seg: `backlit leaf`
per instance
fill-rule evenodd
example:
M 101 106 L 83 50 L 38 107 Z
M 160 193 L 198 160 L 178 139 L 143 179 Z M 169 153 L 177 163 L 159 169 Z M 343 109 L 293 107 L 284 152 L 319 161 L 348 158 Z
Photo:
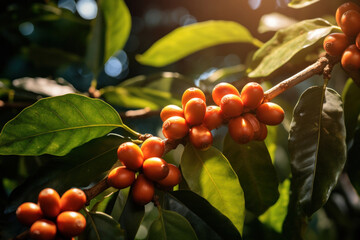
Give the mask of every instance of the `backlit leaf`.
M 345 118 L 346 134 L 347 141 L 351 140 L 353 138 L 356 127 L 358 123 L 358 119 L 360 114 L 360 87 L 358 87 L 352 79 L 349 79 L 346 83 L 343 90 L 342 95 L 342 96 L 344 103 L 344 114 Z
M 292 0 L 288 5 L 289 7 L 296 8 L 303 8 L 310 5 L 320 1 L 321 0 Z

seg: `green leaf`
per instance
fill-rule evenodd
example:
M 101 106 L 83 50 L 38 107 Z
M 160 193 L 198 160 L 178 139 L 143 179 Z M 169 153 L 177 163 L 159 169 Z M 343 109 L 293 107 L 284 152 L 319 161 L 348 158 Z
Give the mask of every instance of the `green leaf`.
M 280 196 L 277 202 L 272 206 L 263 214 L 259 217 L 259 219 L 262 223 L 275 230 L 276 232 L 281 233 L 283 223 L 286 217 L 289 200 L 290 190 L 290 181 L 291 180 L 287 179 L 279 185 L 279 188 Z
M 259 47 L 261 45 L 260 41 L 252 37 L 251 33 L 243 26 L 235 22 L 229 21 L 206 21 L 204 22 L 196 23 L 178 28 L 156 42 L 143 54 L 136 57 L 137 61 L 142 64 L 157 67 L 161 67 L 175 62 L 197 51 L 217 45 L 228 43 L 240 42 L 251 43 L 254 45 Z
M 125 140 L 114 135 L 107 136 L 95 139 L 79 147 L 74 149 L 67 155 L 62 157 L 48 156 L 40 156 L 43 158 L 48 158 L 48 163 L 39 169 L 33 176 L 29 178 L 21 185 L 13 191 L 10 197 L 10 201 L 7 207 L 7 212 L 15 211 L 15 210 L 22 202 L 31 201 L 36 202 L 38 194 L 43 188 L 48 187 L 54 188 L 56 190 L 61 194 L 72 187 L 84 188 L 93 182 L 100 181 L 105 175 L 111 167 L 117 160 L 117 156 L 116 152 L 119 145 L 126 141 Z
M 288 5 L 289 7 L 298 9 L 299 8 L 303 8 L 313 4 L 320 1 L 321 0 L 292 0 Z
M 174 240 L 197 240 L 197 237 L 192 227 L 188 221 L 184 217 L 179 214 L 175 212 L 162 209 L 160 209 L 159 218 L 153 222 L 149 230 L 148 240 L 165 240 L 169 239 Z
M 224 148 L 223 152 L 229 161 L 236 173 L 239 179 L 244 192 L 245 200 L 245 208 L 257 215 L 264 213 L 268 208 L 276 202 L 279 196 L 278 187 L 278 181 L 274 166 L 273 166 L 270 155 L 264 142 L 256 141 L 252 141 L 246 144 L 239 144 L 233 141 L 228 133 L 224 141 Z
M 98 15 L 96 19 L 92 30 L 90 44 L 89 42 L 86 60 L 87 65 L 92 69 L 95 74 L 97 74 L 102 65 L 113 55 L 119 50 L 123 48 L 129 36 L 131 28 L 131 16 L 128 8 L 123 0 L 107 0 L 105 1 L 100 1 Z
M 87 142 L 95 138 L 101 137 L 117 127 L 127 128 L 123 123 L 117 112 L 109 105 L 102 100 L 92 99 L 81 95 L 71 94 L 61 96 L 46 98 L 40 100 L 24 110 L 18 115 L 4 126 L 0 135 L 0 154 L 5 155 L 35 155 L 50 154 L 60 156 L 67 154 L 70 150 Z
M 255 53 L 248 70 L 250 72 L 248 77 L 264 77 L 269 75 L 273 72 L 278 69 L 294 57 L 298 53 L 310 47 L 315 44 L 321 39 L 337 28 L 325 20 L 318 18 L 317 19 L 305 20 L 280 30 L 267 42 L 259 49 Z
M 206 151 L 201 151 L 194 148 L 191 144 L 187 144 L 184 150 L 181 161 L 181 168 L 185 179 L 190 189 L 207 200 L 213 206 L 230 219 L 242 235 L 245 213 L 245 205 L 244 194 L 239 182 L 239 179 L 228 161 L 220 151 L 213 147 Z
M 354 133 L 358 122 L 360 111 L 360 87 L 358 87 L 352 79 L 349 79 L 346 83 L 343 90 L 342 94 L 342 98 L 344 102 L 344 113 L 345 119 L 346 133 L 346 137 L 347 141 L 349 141 L 354 137 Z
M 120 227 L 120 224 L 117 222 L 110 216 L 104 213 L 100 212 L 94 212 L 96 213 L 89 212 L 87 218 L 87 226 L 84 232 L 84 233 L 81 234 L 80 239 L 93 240 L 98 240 L 102 239 L 111 240 L 123 240 L 125 239 L 124 234 Z
M 180 191 L 169 192 L 169 193 L 165 195 L 166 203 L 166 209 L 170 210 L 175 211 L 184 216 L 190 223 L 193 227 L 199 239 L 215 240 L 216 239 L 225 239 L 229 240 L 234 239 L 241 240 L 241 236 L 239 232 L 229 219 L 225 216 L 218 210 L 211 205 L 208 201 L 191 191 L 180 190 Z

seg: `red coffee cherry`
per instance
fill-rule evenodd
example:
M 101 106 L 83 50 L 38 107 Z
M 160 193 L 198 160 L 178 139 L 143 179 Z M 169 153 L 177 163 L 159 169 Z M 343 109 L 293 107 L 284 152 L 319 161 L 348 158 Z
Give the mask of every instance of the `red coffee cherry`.
M 203 120 L 203 124 L 210 130 L 216 129 L 216 128 L 220 127 L 223 122 L 223 117 L 221 109 L 219 106 L 211 105 L 213 106 L 209 106 L 206 108 L 206 112 Z
M 36 204 L 31 202 L 26 202 L 24 203 L 23 203 L 17 208 L 16 213 L 17 219 L 23 224 L 29 226 L 39 219 L 43 218 L 43 214 L 40 207 Z
M 73 211 L 66 211 L 59 214 L 56 221 L 58 230 L 61 234 L 67 237 L 73 237 L 78 235 L 83 232 L 86 226 L 86 221 L 85 217 L 81 214 L 77 212 Z
M 261 85 L 255 82 L 248 82 L 243 88 L 240 95 L 241 97 L 242 102 L 244 106 L 250 109 L 256 109 L 262 102 L 264 97 L 264 93 L 263 89 Z
M 194 87 L 190 87 L 192 88 L 189 88 L 183 93 L 182 98 L 182 106 L 184 110 L 185 108 L 185 106 L 188 101 L 193 98 L 199 98 L 203 100 L 206 104 L 206 98 L 204 94 L 201 89 Z
M 169 172 L 167 176 L 164 179 L 157 181 L 157 183 L 164 187 L 173 187 L 180 183 L 181 179 L 182 179 L 180 170 L 174 165 L 172 164 L 168 164 Z
M 241 99 L 240 96 L 232 94 L 227 94 L 221 99 L 220 106 L 222 113 L 225 118 L 230 118 L 240 116 L 243 110 L 243 104 Z
M 229 94 L 233 94 L 239 96 L 240 96 L 239 91 L 232 85 L 228 83 L 223 82 L 216 85 L 213 89 L 212 93 L 212 97 L 215 103 L 219 106 L 220 106 L 221 102 L 221 100 L 225 95 Z
M 358 49 L 360 49 L 360 31 L 356 38 L 355 42 Z
M 144 141 L 141 147 L 141 149 L 143 153 L 144 159 L 147 159 L 151 157 L 162 157 L 163 153 L 164 154 L 165 149 L 165 145 L 164 141 L 161 138 L 157 137 L 150 137 Z
M 259 121 L 265 124 L 270 125 L 277 125 L 281 123 L 283 121 L 284 117 L 284 110 L 278 105 L 274 103 L 270 102 L 268 102 L 261 104 L 256 110 L 256 115 Z
M 349 10 L 354 10 L 360 12 L 360 7 L 356 4 L 353 2 L 346 2 L 338 7 L 335 15 L 337 24 L 339 27 L 341 24 L 341 18 L 344 13 Z
M 86 202 L 86 196 L 84 192 L 81 189 L 77 188 L 73 188 L 68 190 L 61 196 L 60 201 L 60 205 L 61 211 L 78 211 L 83 208 Z
M 349 38 L 356 37 L 357 35 L 360 31 L 360 12 L 353 10 L 348 10 L 342 15 L 341 20 L 341 26 L 340 24 L 341 29 Z
M 348 71 L 358 71 L 360 68 L 360 50 L 355 46 L 357 45 L 353 44 L 346 48 L 341 58 L 341 64 L 344 69 Z
M 162 127 L 162 131 L 165 137 L 169 139 L 180 139 L 184 137 L 188 134 L 189 130 L 189 128 L 185 119 L 180 117 L 174 116 L 175 117 L 171 117 L 164 122 Z
M 113 169 L 112 169 L 108 175 L 107 180 L 108 184 L 113 187 L 118 189 L 122 189 L 127 187 L 131 185 L 135 180 L 135 172 L 131 170 L 124 166 L 120 166 Z
M 183 109 L 175 105 L 167 105 L 162 109 L 160 113 L 160 117 L 163 122 L 167 120 L 169 118 L 174 116 L 178 116 L 184 118 L 184 116 Z
M 160 158 L 156 157 L 152 157 L 145 160 L 142 168 L 143 172 L 147 179 L 154 181 L 157 181 L 163 179 L 168 175 L 169 171 L 168 165 L 167 162 Z
M 197 125 L 199 126 L 195 126 L 190 129 L 189 137 L 190 141 L 195 148 L 199 149 L 204 151 L 210 148 L 213 142 L 213 137 L 211 131 L 203 125 Z
M 131 142 L 126 142 L 122 144 L 121 144 L 118 149 L 117 151 L 117 155 L 120 162 L 129 169 L 135 171 L 139 170 L 142 166 L 144 159 L 143 153 L 142 152 L 139 146 Z
M 267 132 L 268 133 L 266 124 L 259 122 L 260 124 L 260 130 L 258 136 L 255 138 L 254 136 L 254 140 L 261 141 L 265 140 L 267 136 Z
M 240 117 L 234 118 L 230 120 L 228 125 L 229 133 L 233 140 L 238 143 L 241 144 L 245 144 L 249 142 L 253 139 L 254 133 L 254 132 L 253 128 L 251 124 L 248 120 L 241 116 Z
M 53 218 L 57 216 L 60 212 L 60 197 L 59 195 L 54 189 L 50 188 L 45 188 L 39 193 L 38 198 L 38 203 L 44 215 L 50 218 Z
M 349 41 L 347 37 L 344 33 L 332 33 L 325 37 L 323 44 L 323 46 L 325 50 L 329 55 L 334 56 L 341 56 L 346 48 L 348 47 L 349 43 Z
M 139 174 L 137 178 L 132 186 L 132 196 L 135 202 L 136 203 L 140 205 L 144 205 L 150 202 L 153 198 L 155 192 L 153 182 L 145 177 L 144 174 Z
M 206 104 L 202 99 L 198 98 L 191 98 L 186 104 L 184 110 L 184 114 L 186 122 L 191 126 L 201 124 L 204 118 L 206 111 Z
M 31 239 L 38 240 L 53 240 L 55 237 L 57 232 L 57 228 L 55 223 L 49 220 L 45 219 L 40 219 L 33 223 L 30 229 L 30 235 Z
M 260 126 L 260 122 L 259 121 L 255 115 L 251 113 L 246 113 L 242 115 L 245 119 L 249 121 L 253 128 L 254 132 L 254 137 L 252 138 L 257 139 L 259 137 L 261 128 Z

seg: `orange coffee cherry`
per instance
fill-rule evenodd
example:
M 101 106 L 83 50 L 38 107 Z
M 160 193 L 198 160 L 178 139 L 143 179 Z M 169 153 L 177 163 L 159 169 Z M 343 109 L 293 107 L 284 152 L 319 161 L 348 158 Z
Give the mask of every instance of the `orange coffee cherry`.
M 30 229 L 30 235 L 31 239 L 38 240 L 53 240 L 55 237 L 57 232 L 57 228 L 55 223 L 49 220 L 45 219 L 40 219 L 33 223 Z
M 355 43 L 358 49 L 360 49 L 360 31 L 356 38 Z
M 45 188 L 39 193 L 38 198 L 38 203 L 44 215 L 50 218 L 56 217 L 60 212 L 60 197 L 59 195 L 54 189 L 50 188 Z
M 341 24 L 341 18 L 343 14 L 349 10 L 354 10 L 360 12 L 360 7 L 356 4 L 353 2 L 346 2 L 338 7 L 335 15 L 337 24 L 339 27 Z
M 241 99 L 240 96 L 232 94 L 227 94 L 221 99 L 220 106 L 222 113 L 225 118 L 237 117 L 237 116 L 241 115 L 241 114 L 243 110 L 243 104 Z
M 186 104 L 184 110 L 184 114 L 186 122 L 191 126 L 201 124 L 204 118 L 206 111 L 206 104 L 202 99 L 198 98 L 191 98 Z
M 257 139 L 259 137 L 261 128 L 260 126 L 260 122 L 259 121 L 255 115 L 251 113 L 246 113 L 242 115 L 245 119 L 249 121 L 253 128 L 254 132 L 254 137 L 252 138 Z
M 43 214 L 40 207 L 36 204 L 31 202 L 26 202 L 24 203 L 23 203 L 17 208 L 16 213 L 17 219 L 23 224 L 29 226 L 39 219 L 43 218 Z
M 152 157 L 145 160 L 142 168 L 143 172 L 147 179 L 154 181 L 156 181 L 160 180 L 164 178 L 168 175 L 169 171 L 168 165 L 167 162 L 160 158 L 156 157 Z
M 256 115 L 259 121 L 268 125 L 277 125 L 281 123 L 283 121 L 284 117 L 284 110 L 278 105 L 274 103 L 270 102 L 268 102 L 261 104 L 256 110 Z
M 266 124 L 259 122 L 260 124 L 260 128 L 259 135 L 255 138 L 254 136 L 254 140 L 261 141 L 265 140 L 267 136 L 267 132 L 268 133 Z
M 180 117 L 174 116 L 175 117 L 171 117 L 164 122 L 162 127 L 162 131 L 165 137 L 169 139 L 180 139 L 184 137 L 188 134 L 189 130 L 188 124 L 187 123 L 185 119 Z
M 83 232 L 86 226 L 86 220 L 84 216 L 78 212 L 74 211 L 66 211 L 59 214 L 56 220 L 58 231 L 63 235 L 67 237 L 73 237 L 78 235 L 82 232 Z
M 86 196 L 84 192 L 81 189 L 77 188 L 73 188 L 68 190 L 61 196 L 60 201 L 60 205 L 61 211 L 78 211 L 83 208 L 86 202 Z
M 125 142 L 120 145 L 117 151 L 117 155 L 120 162 L 129 169 L 135 171 L 139 170 L 141 167 L 143 163 L 144 159 L 143 154 L 139 146 L 131 142 Z
M 153 198 L 155 191 L 153 182 L 145 177 L 144 174 L 139 174 L 137 178 L 132 186 L 132 196 L 135 202 L 140 205 L 144 205 L 150 202 Z
M 178 116 L 184 118 L 184 116 L 183 109 L 175 105 L 167 105 L 162 109 L 160 113 L 160 117 L 163 122 L 167 120 L 170 117 L 174 116 Z
M 243 88 L 240 95 L 241 97 L 242 102 L 244 106 L 250 109 L 256 109 L 262 102 L 264 97 L 264 93 L 263 89 L 261 85 L 255 82 L 248 82 Z
M 194 87 L 190 87 L 192 88 L 189 88 L 183 93 L 182 98 L 182 106 L 184 110 L 185 108 L 185 106 L 188 101 L 193 98 L 199 98 L 206 102 L 206 98 L 204 94 L 201 89 Z
M 173 187 L 180 183 L 181 179 L 182 179 L 180 170 L 179 169 L 179 168 L 172 164 L 168 164 L 169 169 L 169 173 L 168 174 L 164 179 L 157 181 L 161 186 L 166 187 Z
M 250 122 L 246 119 L 244 117 L 240 116 L 241 117 L 234 118 L 230 120 L 228 125 L 229 133 L 233 140 L 238 143 L 242 144 L 246 144 L 252 140 L 254 135 L 254 131 L 252 126 Z
M 341 26 L 340 24 L 341 29 L 349 38 L 356 37 L 356 36 L 360 31 L 360 12 L 353 10 L 348 10 L 342 15 L 341 20 Z
M 344 33 L 332 33 L 325 37 L 323 44 L 323 46 L 325 50 L 329 55 L 334 56 L 341 56 L 349 44 L 349 41 L 347 37 Z
M 355 46 L 357 45 L 353 44 L 346 48 L 341 58 L 341 64 L 344 69 L 348 71 L 358 71 L 360 68 L 360 50 Z
M 239 96 L 240 96 L 239 91 L 232 85 L 228 83 L 223 82 L 216 85 L 213 89 L 212 93 L 212 97 L 215 103 L 219 106 L 220 106 L 221 100 L 225 95 L 229 94 L 233 94 Z
M 107 180 L 108 184 L 113 187 L 118 189 L 122 189 L 127 187 L 131 185 L 135 180 L 135 172 L 131 170 L 124 166 L 120 166 L 113 169 L 112 169 L 108 175 Z
M 195 148 L 199 149 L 204 151 L 210 148 L 213 142 L 213 137 L 211 131 L 203 125 L 197 125 L 199 126 L 195 126 L 190 129 L 189 137 L 190 141 Z
M 220 107 L 219 106 L 211 105 L 213 106 L 209 106 L 206 108 L 206 112 L 203 120 L 203 124 L 210 130 L 218 128 L 222 124 L 223 120 L 222 112 Z
M 144 141 L 141 147 L 141 149 L 143 153 L 144 159 L 147 159 L 151 157 L 162 157 L 163 153 L 164 154 L 165 149 L 165 145 L 164 141 L 161 138 L 157 137 L 150 137 Z

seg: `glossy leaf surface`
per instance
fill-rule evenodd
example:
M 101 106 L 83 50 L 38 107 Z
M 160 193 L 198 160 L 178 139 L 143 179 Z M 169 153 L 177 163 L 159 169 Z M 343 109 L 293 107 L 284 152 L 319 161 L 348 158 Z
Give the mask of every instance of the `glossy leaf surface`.
M 351 78 L 346 83 L 343 90 L 342 94 L 342 98 L 344 102 L 344 114 L 345 118 L 346 134 L 347 141 L 351 140 L 353 138 L 356 127 L 358 123 L 358 119 L 360 114 L 360 89 Z
M 120 224 L 116 221 L 110 216 L 104 213 L 100 212 L 90 212 L 88 216 L 87 217 L 87 226 L 83 234 L 81 235 L 82 239 L 95 240 L 105 239 L 112 240 L 123 240 L 125 239 L 124 234 L 120 227 Z

